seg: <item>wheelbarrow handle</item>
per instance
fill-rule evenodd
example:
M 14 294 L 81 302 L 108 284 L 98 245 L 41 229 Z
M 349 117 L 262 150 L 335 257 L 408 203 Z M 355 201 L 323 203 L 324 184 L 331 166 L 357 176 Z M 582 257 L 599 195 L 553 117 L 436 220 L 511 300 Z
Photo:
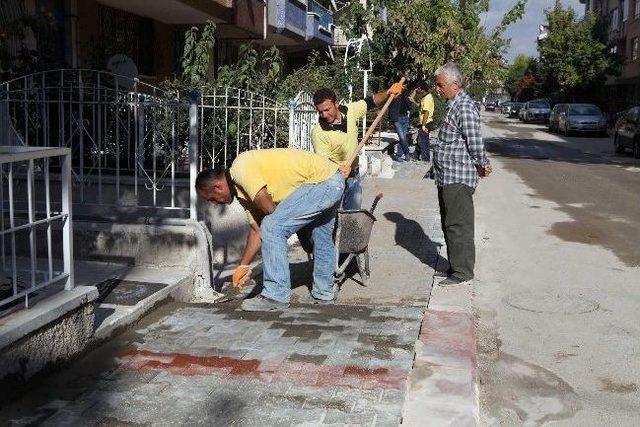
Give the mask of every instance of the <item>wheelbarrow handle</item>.
M 373 215 L 373 213 L 382 197 L 383 197 L 383 193 L 378 193 L 374 200 L 370 209 L 370 211 Z

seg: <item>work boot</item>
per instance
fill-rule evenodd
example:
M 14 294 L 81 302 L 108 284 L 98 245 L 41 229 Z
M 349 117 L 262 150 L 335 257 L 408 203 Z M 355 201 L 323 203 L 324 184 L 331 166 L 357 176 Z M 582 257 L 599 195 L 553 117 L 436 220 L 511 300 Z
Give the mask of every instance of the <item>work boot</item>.
M 254 312 L 258 312 L 262 311 L 266 312 L 273 311 L 281 311 L 285 310 L 289 308 L 289 303 L 284 303 L 273 300 L 268 298 L 261 295 L 257 295 L 256 297 L 244 300 L 240 307 L 243 311 Z
M 335 304 L 335 298 L 328 300 L 321 299 L 317 298 L 310 294 L 308 296 L 300 299 L 300 303 L 310 304 L 327 305 L 331 305 Z

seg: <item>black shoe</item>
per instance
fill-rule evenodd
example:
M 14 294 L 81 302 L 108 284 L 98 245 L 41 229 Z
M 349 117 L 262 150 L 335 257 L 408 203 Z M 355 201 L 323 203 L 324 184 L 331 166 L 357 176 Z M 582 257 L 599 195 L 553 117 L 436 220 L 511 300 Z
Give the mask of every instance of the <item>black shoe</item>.
M 469 284 L 471 283 L 471 279 L 466 279 L 468 280 L 463 279 L 453 276 L 449 276 L 437 284 L 440 286 L 444 287 L 462 285 Z

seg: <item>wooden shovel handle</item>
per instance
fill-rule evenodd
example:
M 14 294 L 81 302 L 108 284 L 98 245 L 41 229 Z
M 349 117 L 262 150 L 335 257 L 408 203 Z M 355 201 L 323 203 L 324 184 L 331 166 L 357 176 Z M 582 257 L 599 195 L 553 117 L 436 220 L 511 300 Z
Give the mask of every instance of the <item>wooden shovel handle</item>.
M 345 163 L 345 165 L 351 165 L 357 157 L 359 153 L 362 148 L 366 143 L 374 132 L 376 127 L 381 120 L 383 116 L 386 112 L 391 102 L 395 99 L 396 95 L 391 94 L 383 106 L 379 111 L 374 121 L 372 122 L 364 136 L 352 154 Z M 402 77 L 399 83 L 403 85 L 405 81 L 405 77 Z

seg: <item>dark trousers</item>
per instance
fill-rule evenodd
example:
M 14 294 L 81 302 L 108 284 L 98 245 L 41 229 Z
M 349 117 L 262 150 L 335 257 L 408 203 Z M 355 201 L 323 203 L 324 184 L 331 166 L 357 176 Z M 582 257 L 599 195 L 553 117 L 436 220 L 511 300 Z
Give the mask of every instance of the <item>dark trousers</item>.
M 416 156 L 419 160 L 430 161 L 430 154 L 429 133 L 424 132 L 422 129 L 419 129 L 417 139 L 417 151 L 419 151 L 419 156 L 420 157 Z
M 463 280 L 471 280 L 474 276 L 475 254 L 474 231 L 474 210 L 473 199 L 474 189 L 463 184 L 449 184 L 438 188 L 438 196 L 442 228 L 447 248 L 447 257 L 450 264 L 449 274 Z

